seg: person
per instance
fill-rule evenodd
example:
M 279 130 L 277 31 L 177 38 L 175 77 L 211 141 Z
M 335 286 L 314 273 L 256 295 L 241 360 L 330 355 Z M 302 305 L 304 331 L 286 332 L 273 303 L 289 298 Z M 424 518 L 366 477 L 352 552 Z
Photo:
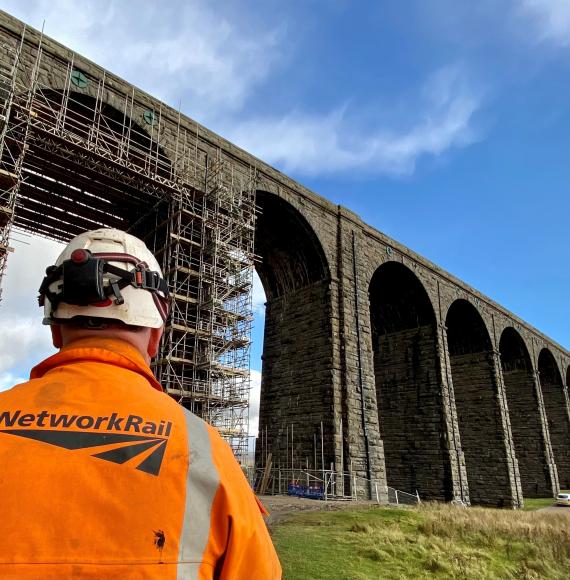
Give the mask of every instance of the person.
M 46 324 L 50 325 L 54 347 L 61 350 L 33 368 L 29 381 L 0 394 L 0 579 L 169 579 L 272 580 L 281 578 L 281 568 L 262 516 L 263 508 L 254 495 L 230 449 L 215 430 L 164 393 L 148 365 L 157 352 L 168 310 L 168 289 L 156 260 L 142 241 L 120 230 L 102 229 L 79 234 L 67 245 L 54 266 L 48 268 L 39 292 Z

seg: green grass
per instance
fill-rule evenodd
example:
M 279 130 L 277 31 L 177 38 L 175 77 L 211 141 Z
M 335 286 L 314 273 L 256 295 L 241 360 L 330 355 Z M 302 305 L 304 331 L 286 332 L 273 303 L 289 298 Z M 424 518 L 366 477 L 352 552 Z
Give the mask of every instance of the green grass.
M 524 498 L 524 506 L 523 511 L 534 511 L 542 508 L 547 507 L 554 505 L 555 501 L 553 498 L 534 498 L 528 499 Z
M 555 504 L 555 498 L 536 498 L 528 499 L 524 498 L 524 511 L 534 511 L 542 508 L 551 506 Z M 559 490 L 563 493 L 570 493 L 570 490 Z
M 420 580 L 429 579 L 452 580 L 568 580 L 570 567 L 570 518 L 564 515 L 475 508 L 466 509 L 445 505 L 432 504 L 416 509 L 377 508 L 355 511 L 317 512 L 298 514 L 277 526 L 273 533 L 273 538 L 283 566 L 285 580 Z

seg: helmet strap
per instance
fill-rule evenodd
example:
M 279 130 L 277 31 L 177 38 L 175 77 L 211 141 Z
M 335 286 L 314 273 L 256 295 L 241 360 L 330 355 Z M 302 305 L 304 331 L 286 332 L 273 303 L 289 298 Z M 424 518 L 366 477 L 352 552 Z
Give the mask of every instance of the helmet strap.
M 129 286 L 150 291 L 161 318 L 165 321 L 168 314 L 168 285 L 158 272 L 148 270 L 148 265 L 127 254 L 93 254 L 88 250 L 82 250 L 80 256 L 81 260 L 75 259 L 66 260 L 59 266 L 51 266 L 46 269 L 46 275 L 40 287 L 38 300 L 40 307 L 44 305 L 46 296 L 50 302 L 51 308 L 50 319 L 60 302 L 80 306 L 86 306 L 103 302 L 112 298 L 117 305 L 124 304 L 124 299 L 121 290 Z M 110 264 L 111 260 L 115 262 L 125 262 L 134 264 L 135 268 L 130 271 Z M 50 290 L 50 286 L 59 281 L 63 282 L 59 290 L 55 292 Z M 108 284 L 103 283 L 106 275 L 108 279 Z

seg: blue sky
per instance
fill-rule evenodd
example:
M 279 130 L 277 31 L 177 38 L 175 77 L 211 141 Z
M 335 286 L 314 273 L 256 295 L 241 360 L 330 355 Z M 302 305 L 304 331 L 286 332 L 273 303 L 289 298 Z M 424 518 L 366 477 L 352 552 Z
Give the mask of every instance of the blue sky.
M 6 0 L 2 8 L 38 28 L 44 19 L 46 33 L 170 104 L 283 171 L 321 195 L 360 214 L 364 220 L 466 281 L 568 348 L 570 344 L 570 247 L 568 242 L 570 163 L 570 3 L 566 0 L 381 0 L 373 2 L 323 1 L 258 2 L 238 1 L 94 1 L 78 4 L 70 0 Z M 16 249 L 1 316 L 33 329 L 37 319 L 32 307 L 23 310 L 22 255 L 47 257 L 58 249 L 32 239 L 32 247 L 16 242 Z M 23 374 L 30 361 L 46 353 L 45 336 L 19 329 L 22 355 L 0 363 L 5 383 Z M 252 367 L 259 371 L 263 321 L 259 287 Z

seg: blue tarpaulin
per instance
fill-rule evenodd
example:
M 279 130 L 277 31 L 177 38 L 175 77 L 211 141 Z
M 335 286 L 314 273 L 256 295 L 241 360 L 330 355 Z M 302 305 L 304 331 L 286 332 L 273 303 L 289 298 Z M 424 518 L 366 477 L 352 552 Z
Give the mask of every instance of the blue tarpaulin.
M 324 493 L 323 486 L 309 486 L 296 483 L 290 483 L 288 486 L 288 495 L 316 499 L 324 499 Z

